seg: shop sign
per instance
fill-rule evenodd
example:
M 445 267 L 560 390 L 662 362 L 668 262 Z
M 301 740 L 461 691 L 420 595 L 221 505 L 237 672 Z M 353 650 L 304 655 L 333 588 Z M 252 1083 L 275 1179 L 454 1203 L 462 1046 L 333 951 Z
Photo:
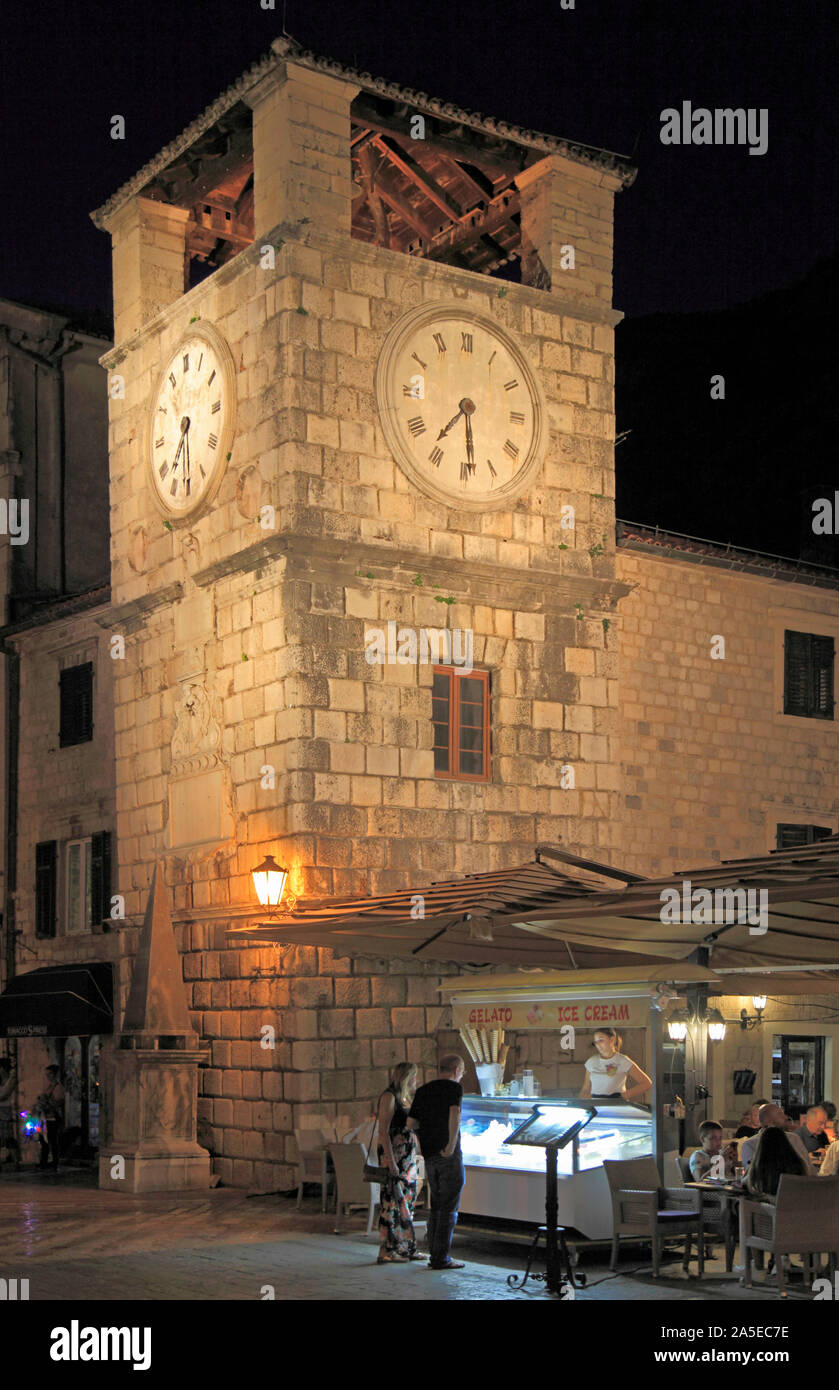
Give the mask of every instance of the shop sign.
M 649 1001 L 645 999 L 596 998 L 583 1000 L 486 1002 L 475 1003 L 463 999 L 453 1002 L 453 1024 L 457 1027 L 466 1026 L 478 1029 L 539 1029 L 546 1030 L 570 1025 L 581 1030 L 594 1030 L 601 1026 L 620 1028 L 643 1027 L 649 1023 Z

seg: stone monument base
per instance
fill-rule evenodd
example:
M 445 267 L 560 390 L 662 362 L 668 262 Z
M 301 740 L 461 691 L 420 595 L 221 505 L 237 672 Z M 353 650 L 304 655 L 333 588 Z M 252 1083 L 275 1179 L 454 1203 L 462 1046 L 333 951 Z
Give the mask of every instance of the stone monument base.
M 205 1060 L 205 1053 L 197 1048 L 119 1047 L 102 1058 L 104 1080 L 110 1100 L 99 1157 L 99 1187 L 114 1191 L 149 1191 L 209 1189 L 211 1185 L 211 1155 L 197 1143 L 196 1129 L 198 1061 Z
M 143 1192 L 192 1189 L 209 1190 L 211 1183 L 211 1160 L 208 1152 L 196 1144 L 194 1150 L 185 1153 L 171 1152 L 126 1154 L 121 1152 L 99 1151 L 99 1188 L 132 1192 Z M 121 1171 L 122 1177 L 114 1176 Z

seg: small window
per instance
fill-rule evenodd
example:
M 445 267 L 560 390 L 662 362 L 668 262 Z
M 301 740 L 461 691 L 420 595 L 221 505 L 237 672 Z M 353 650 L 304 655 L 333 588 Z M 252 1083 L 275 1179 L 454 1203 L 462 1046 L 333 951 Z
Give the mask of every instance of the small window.
M 475 781 L 488 781 L 490 776 L 489 744 L 489 672 L 475 671 L 465 676 L 452 667 L 434 667 L 432 693 L 432 715 L 434 731 L 434 761 L 435 777 Z
M 833 678 L 834 658 L 834 638 L 786 630 L 785 635 L 784 701 L 784 713 L 788 715 L 834 720 Z
M 64 845 L 65 883 L 65 904 L 64 931 L 66 935 L 90 932 L 92 926 L 110 917 L 111 869 L 111 834 L 107 830 L 83 839 L 69 841 Z
M 60 728 L 59 741 L 61 747 L 71 746 L 92 740 L 93 732 L 93 664 L 89 662 L 78 666 L 70 667 L 60 673 Z
M 786 823 L 777 825 L 777 849 L 784 849 L 796 848 L 814 844 L 833 835 L 834 831 L 827 827 L 812 825 L 804 825 Z
M 68 841 L 65 847 L 65 933 L 69 935 L 87 932 L 90 927 L 92 895 L 90 839 Z
M 37 937 L 54 937 L 56 932 L 57 884 L 57 841 L 37 843 L 36 849 L 35 914 L 35 929 Z

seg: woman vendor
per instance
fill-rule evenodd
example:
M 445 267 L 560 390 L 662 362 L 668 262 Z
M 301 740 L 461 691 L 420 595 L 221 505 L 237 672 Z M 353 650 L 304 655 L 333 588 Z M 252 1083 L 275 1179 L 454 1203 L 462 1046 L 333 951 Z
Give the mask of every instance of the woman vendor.
M 629 1102 L 639 1102 L 652 1085 L 652 1079 L 631 1059 L 620 1052 L 622 1040 L 613 1028 L 605 1027 L 596 1030 L 592 1040 L 597 1053 L 585 1062 L 586 1074 L 579 1096 L 602 1101 L 619 1099 Z

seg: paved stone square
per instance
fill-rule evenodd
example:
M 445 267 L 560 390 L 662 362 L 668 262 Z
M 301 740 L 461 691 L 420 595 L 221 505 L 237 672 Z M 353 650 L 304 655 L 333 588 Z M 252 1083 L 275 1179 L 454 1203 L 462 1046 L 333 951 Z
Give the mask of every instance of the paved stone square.
M 69 1171 L 57 1174 L 0 1175 L 0 1278 L 28 1278 L 30 1300 L 256 1300 L 273 1296 L 278 1300 L 370 1301 L 383 1299 L 423 1301 L 554 1301 L 539 1283 L 511 1290 L 506 1277 L 523 1271 L 528 1242 L 459 1226 L 455 1251 L 468 1265 L 461 1273 L 432 1272 L 424 1264 L 377 1266 L 377 1235 L 366 1236 L 366 1216 L 352 1214 L 340 1236 L 334 1232 L 335 1212 L 320 1213 L 320 1200 L 308 1197 L 298 1212 L 293 1198 L 221 1188 L 199 1193 L 116 1194 L 93 1187 L 90 1173 Z M 647 1249 L 631 1246 L 614 1277 L 608 1269 L 608 1248 L 580 1246 L 578 1272 L 585 1272 L 590 1284 L 575 1293 L 579 1301 L 777 1301 L 774 1285 L 746 1292 L 735 1277 L 724 1277 L 721 1260 L 709 1261 L 703 1283 L 683 1274 L 679 1257 L 666 1266 L 666 1277 L 653 1281 Z M 793 1285 L 792 1299 L 809 1298 L 800 1284 Z

